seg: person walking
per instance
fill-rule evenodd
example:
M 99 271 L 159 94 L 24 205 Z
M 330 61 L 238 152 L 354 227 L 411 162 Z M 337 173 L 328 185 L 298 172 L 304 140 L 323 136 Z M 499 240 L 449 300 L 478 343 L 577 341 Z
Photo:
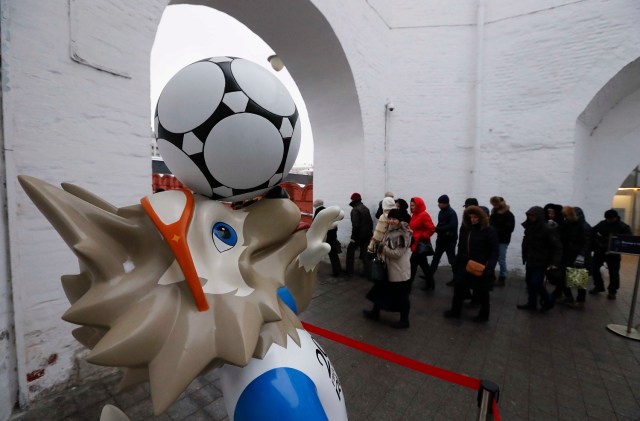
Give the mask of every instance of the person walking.
M 608 252 L 610 235 L 615 234 L 631 234 L 630 226 L 621 221 L 618 212 L 614 209 L 609 209 L 604 214 L 605 219 L 599 222 L 592 230 L 593 258 L 593 268 L 592 272 L 594 283 L 594 288 L 589 291 L 590 294 L 597 294 L 605 291 L 604 283 L 600 269 L 606 262 L 609 275 L 608 295 L 608 299 L 615 299 L 620 282 L 620 273 L 621 255 Z
M 402 329 L 410 327 L 409 320 L 410 302 L 409 295 L 411 287 L 409 278 L 411 273 L 410 266 L 410 246 L 412 235 L 411 231 L 407 223 L 400 221 L 401 212 L 397 209 L 392 209 L 387 214 L 388 228 L 377 248 L 377 256 L 385 262 L 387 269 L 387 280 L 377 282 L 366 296 L 373 302 L 373 309 L 362 311 L 365 317 L 372 320 L 379 320 L 380 310 L 400 311 L 400 320 L 392 324 L 394 328 Z
M 375 218 L 378 219 L 380 218 L 384 211 L 382 204 L 384 199 L 379 202 L 378 208 L 375 215 Z M 388 191 L 385 194 L 385 198 L 394 198 L 394 194 L 392 192 Z
M 558 204 L 548 203 L 543 208 L 545 215 L 546 220 L 549 225 L 555 228 L 559 228 L 564 223 L 564 219 L 562 215 L 562 210 L 563 206 Z
M 409 225 L 413 234 L 411 248 L 412 253 L 410 259 L 411 268 L 410 281 L 413 282 L 419 266 L 421 268 L 426 278 L 426 284 L 423 290 L 434 290 L 435 284 L 429 266 L 427 257 L 431 243 L 431 237 L 435 231 L 435 227 L 430 216 L 426 211 L 426 206 L 422 198 L 418 197 L 412 197 L 410 203 L 411 219 Z
M 526 212 L 527 218 L 522 224 L 524 228 L 524 237 L 522 243 L 522 258 L 525 265 L 525 280 L 527 285 L 528 299 L 527 304 L 517 304 L 518 309 L 536 311 L 539 297 L 542 302 L 541 311 L 545 312 L 554 306 L 553 299 L 544 286 L 544 280 L 547 269 L 556 269 L 560 266 L 562 255 L 562 249 L 557 230 L 549 225 L 545 219 L 545 213 L 543 208 L 539 206 L 533 206 Z
M 389 211 L 396 208 L 395 204 L 395 200 L 391 197 L 386 197 L 381 201 L 381 206 L 383 210 L 382 214 L 379 216 L 371 239 L 367 248 L 367 252 L 371 254 L 375 254 L 378 245 L 382 239 L 387 230 L 388 226 L 387 215 Z
M 410 213 L 409 212 L 409 205 L 404 199 L 400 198 L 395 200 L 396 206 L 396 208 L 400 210 L 401 211 L 401 215 L 400 219 L 403 223 L 404 222 L 410 223 L 411 217 Z
M 455 274 L 455 260 L 456 256 L 455 249 L 458 237 L 458 219 L 457 214 L 454 209 L 450 206 L 450 198 L 445 194 L 438 197 L 438 206 L 440 210 L 438 214 L 438 222 L 435 228 L 437 236 L 435 244 L 435 250 L 430 267 L 432 279 L 437 270 L 442 256 L 445 252 L 453 274 L 452 280 L 447 283 L 448 286 L 453 286 Z
M 499 245 L 497 233 L 489 224 L 489 218 L 484 210 L 477 206 L 467 206 L 464 212 L 458 247 L 458 252 L 456 260 L 456 279 L 454 285 L 454 295 L 452 301 L 451 309 L 443 314 L 448 318 L 460 318 L 463 301 L 469 296 L 469 292 L 473 289 L 473 296 L 480 306 L 479 314 L 472 321 L 483 323 L 489 321 L 490 309 L 490 293 L 493 281 L 493 275 L 499 254 Z M 466 268 L 470 260 L 485 266 L 481 273 L 472 273 Z
M 346 273 L 349 277 L 354 274 L 355 251 L 359 250 L 359 257 L 363 264 L 363 271 L 362 276 L 369 277 L 370 262 L 366 252 L 367 247 L 373 231 L 373 223 L 369 209 L 362 203 L 362 198 L 360 194 L 356 192 L 351 195 L 351 200 L 350 205 L 352 208 L 350 215 L 352 226 L 352 230 L 350 242 L 347 247 L 346 264 Z
M 564 277 L 561 287 L 565 298 L 565 304 L 571 307 L 580 308 L 584 306 L 586 295 L 586 288 L 578 288 L 577 299 L 574 301 L 571 288 L 567 286 L 566 268 L 584 268 L 589 269 L 591 261 L 591 227 L 585 220 L 582 209 L 578 207 L 564 206 L 562 212 L 564 218 L 564 222 L 561 226 L 560 237 L 563 247 L 562 262 Z
M 327 231 L 326 239 L 325 242 L 332 248 L 329 252 L 329 257 L 332 269 L 332 276 L 337 277 L 341 275 L 342 270 L 339 255 L 342 251 L 341 246 L 337 238 L 337 227 Z M 313 202 L 313 205 L 315 208 L 313 219 L 315 219 L 319 212 L 325 209 L 323 200 L 318 199 Z
M 504 198 L 498 196 L 494 196 L 489 199 L 492 206 L 490 218 L 490 225 L 494 227 L 497 232 L 499 244 L 499 256 L 498 260 L 499 270 L 499 275 L 495 285 L 499 287 L 504 287 L 506 283 L 507 269 L 506 257 L 508 247 L 510 243 L 512 234 L 515 228 L 515 218 Z

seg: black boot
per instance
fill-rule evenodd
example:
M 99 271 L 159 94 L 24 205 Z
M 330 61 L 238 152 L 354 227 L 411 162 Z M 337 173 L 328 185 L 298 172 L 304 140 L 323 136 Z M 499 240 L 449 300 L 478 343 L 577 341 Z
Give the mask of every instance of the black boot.
M 379 309 L 376 309 L 375 307 L 371 310 L 363 310 L 363 314 L 365 318 L 376 321 L 379 320 L 380 313 Z
M 408 312 L 401 312 L 401 316 L 400 320 L 396 322 L 391 325 L 393 328 L 400 329 L 404 329 L 409 327 Z

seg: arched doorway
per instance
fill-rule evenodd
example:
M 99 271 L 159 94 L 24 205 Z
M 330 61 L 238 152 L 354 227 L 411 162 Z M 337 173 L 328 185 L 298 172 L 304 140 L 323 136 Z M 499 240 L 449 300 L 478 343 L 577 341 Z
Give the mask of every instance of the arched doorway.
M 630 226 L 633 234 L 636 235 L 640 234 L 640 166 L 636 166 L 623 182 L 613 199 L 612 208 L 617 210 L 622 220 Z
M 590 221 L 595 222 L 601 219 L 604 211 L 613 206 L 612 199 L 631 171 L 638 166 L 640 151 L 640 68 L 640 58 L 627 65 L 608 81 L 593 98 L 578 118 L 576 124 L 574 203 L 579 204 L 584 208 L 586 216 Z
M 363 171 L 352 164 L 361 160 L 364 142 L 364 136 L 360 106 L 354 78 L 345 53 L 333 29 L 322 13 L 308 0 L 281 0 L 265 2 L 257 0 L 234 1 L 216 0 L 200 0 L 184 1 L 176 0 L 169 4 L 188 4 L 212 7 L 233 17 L 248 27 L 274 49 L 277 55 L 282 58 L 305 100 L 314 138 L 314 195 L 322 197 L 330 203 L 335 203 L 350 194 L 353 187 L 363 185 Z M 349 179 L 350 186 L 338 186 L 323 182 L 323 175 L 335 170 L 339 168 L 344 177 Z

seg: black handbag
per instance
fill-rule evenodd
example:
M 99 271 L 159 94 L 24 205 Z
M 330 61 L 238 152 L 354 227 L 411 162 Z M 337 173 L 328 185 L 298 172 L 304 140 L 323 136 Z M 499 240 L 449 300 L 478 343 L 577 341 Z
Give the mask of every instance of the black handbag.
M 434 250 L 430 240 L 420 240 L 417 245 L 416 250 L 417 254 L 425 254 L 428 256 L 434 255 Z
M 376 258 L 372 261 L 371 268 L 371 280 L 375 282 L 385 282 L 388 278 L 388 273 L 386 264 L 382 259 Z

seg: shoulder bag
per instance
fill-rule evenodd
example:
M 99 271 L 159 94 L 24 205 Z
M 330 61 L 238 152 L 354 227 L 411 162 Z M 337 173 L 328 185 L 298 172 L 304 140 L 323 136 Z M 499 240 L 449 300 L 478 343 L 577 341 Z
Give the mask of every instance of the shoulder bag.
M 376 257 L 372 262 L 371 269 L 371 280 L 374 282 L 382 282 L 387 281 L 388 277 L 387 267 L 385 262 L 381 258 Z
M 474 276 L 479 277 L 483 275 L 486 266 L 476 261 L 470 259 L 467 263 L 465 270 L 470 274 Z
M 425 254 L 428 256 L 430 256 L 434 254 L 434 250 L 430 240 L 424 240 L 424 239 L 419 241 L 416 247 L 416 253 L 421 254 Z
M 471 259 L 469 259 L 466 265 L 465 270 L 470 274 L 474 276 L 479 277 L 483 275 L 485 269 L 485 265 Z M 471 233 L 470 231 L 467 240 L 467 253 L 470 253 L 470 239 Z

